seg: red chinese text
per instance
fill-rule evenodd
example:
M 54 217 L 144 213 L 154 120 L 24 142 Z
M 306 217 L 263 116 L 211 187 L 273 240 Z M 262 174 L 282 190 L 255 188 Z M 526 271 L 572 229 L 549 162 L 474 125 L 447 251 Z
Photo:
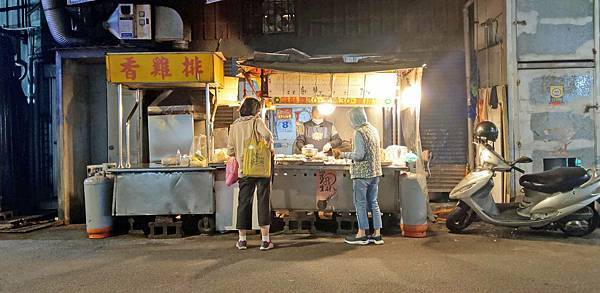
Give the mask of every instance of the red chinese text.
M 199 57 L 195 57 L 191 58 L 185 57 L 183 64 L 184 68 L 182 72 L 185 76 L 186 77 L 191 76 L 189 75 L 196 76 L 200 74 L 203 73 L 202 66 L 202 62 Z
M 120 64 L 121 68 L 121 72 L 125 73 L 125 78 L 129 80 L 135 80 L 137 76 L 137 69 L 141 66 L 136 63 L 134 57 L 127 57 L 124 62 Z
M 167 77 L 171 76 L 172 75 L 169 68 L 169 59 L 164 57 L 157 57 L 153 59 L 153 65 L 151 75 L 155 77 L 160 76 L 163 80 Z

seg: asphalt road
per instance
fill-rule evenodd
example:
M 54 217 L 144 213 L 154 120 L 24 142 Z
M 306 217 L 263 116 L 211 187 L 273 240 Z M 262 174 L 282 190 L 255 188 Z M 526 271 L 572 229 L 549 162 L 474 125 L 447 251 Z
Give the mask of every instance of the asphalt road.
M 258 250 L 259 236 L 249 236 L 250 250 L 238 251 L 233 248 L 237 235 L 198 236 L 167 240 L 151 240 L 138 236 L 125 235 L 102 240 L 87 240 L 82 226 L 57 227 L 22 235 L 0 234 L 0 292 L 359 292 L 600 292 L 600 230 L 584 238 L 566 238 L 558 233 L 493 228 L 483 224 L 477 224 L 466 234 L 457 235 L 447 233 L 441 225 L 435 225 L 430 237 L 423 239 L 412 239 L 395 236 L 385 236 L 386 244 L 381 246 L 355 247 L 343 244 L 340 237 L 319 237 L 303 235 L 281 235 L 273 237 L 278 249 L 265 252 Z

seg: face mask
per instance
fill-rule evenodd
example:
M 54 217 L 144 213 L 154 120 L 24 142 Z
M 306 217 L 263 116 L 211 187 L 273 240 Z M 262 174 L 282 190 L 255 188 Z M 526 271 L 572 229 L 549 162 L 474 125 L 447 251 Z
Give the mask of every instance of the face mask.
M 315 118 L 312 118 L 312 121 L 317 124 L 320 124 L 324 122 L 324 119 L 323 118 L 319 119 Z

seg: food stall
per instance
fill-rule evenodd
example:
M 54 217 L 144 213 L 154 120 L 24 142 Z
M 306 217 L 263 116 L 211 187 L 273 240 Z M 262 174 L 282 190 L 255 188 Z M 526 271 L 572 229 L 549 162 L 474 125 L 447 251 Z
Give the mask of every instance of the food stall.
M 306 63 L 295 66 L 263 62 L 258 66 L 253 62 L 246 62 L 248 72 L 260 70 L 265 79 L 265 103 L 268 115 L 267 119 L 275 138 L 275 158 L 274 179 L 271 197 L 272 206 L 284 219 L 288 230 L 307 231 L 304 223 L 309 222 L 310 229 L 314 229 L 314 221 L 319 218 L 335 219 L 338 223 L 338 232 L 346 232 L 352 229 L 355 221 L 351 179 L 349 172 L 350 160 L 335 158 L 332 153 L 327 154 L 318 149 L 304 147 L 299 154 L 295 139 L 303 130 L 303 124 L 311 119 L 311 108 L 316 106 L 327 121 L 333 122 L 344 143 L 334 149 L 333 153 L 351 150 L 353 130 L 345 113 L 353 107 L 365 107 L 369 121 L 380 131 L 383 175 L 380 180 L 378 201 L 382 212 L 389 220 L 400 219 L 404 197 L 425 198 L 427 193 L 424 170 L 420 159 L 411 169 L 404 163 L 407 151 L 421 155 L 420 139 L 418 135 L 418 113 L 421 95 L 420 86 L 423 67 L 365 72 L 350 71 L 346 72 L 326 72 L 327 64 L 321 66 L 319 71 L 306 70 Z M 426 215 L 428 207 L 423 206 L 420 215 Z M 303 71 L 289 71 L 295 67 Z
M 173 216 L 193 217 L 202 233 L 215 230 L 215 187 L 218 181 L 224 181 L 224 169 L 222 159 L 214 158 L 213 124 L 217 100 L 225 82 L 223 65 L 224 57 L 219 53 L 191 52 L 176 53 L 118 53 L 106 55 L 107 73 L 108 82 L 118 85 L 118 141 L 119 159 L 116 167 L 109 170 L 114 176 L 113 216 L 129 217 L 133 227 L 133 221 L 143 216 L 167 216 L 149 219 L 152 236 L 154 227 L 161 226 L 165 234 L 168 228 L 177 227 L 176 234 L 181 234 L 181 222 L 173 221 Z M 131 109 L 124 109 L 124 87 L 135 92 L 135 102 Z M 136 113 L 143 122 L 133 135 L 130 126 Z M 179 103 L 168 103 L 177 97 L 195 96 L 196 100 Z M 132 163 L 132 145 L 136 146 L 138 162 Z M 147 223 L 143 222 L 140 228 L 146 228 Z M 183 94 L 176 94 L 183 88 Z M 151 91 L 158 93 L 152 97 Z
M 223 127 L 218 136 L 214 126 L 217 106 L 224 92 L 231 91 L 235 97 L 230 105 L 238 105 L 238 95 L 246 96 L 255 95 L 265 102 L 263 116 L 274 134 L 276 150 L 271 202 L 278 215 L 294 215 L 283 217 L 289 231 L 290 222 L 309 219 L 313 228 L 317 217 L 338 220 L 338 233 L 351 230 L 355 220 L 349 169 L 350 161 L 336 158 L 305 146 L 300 153 L 294 153 L 295 138 L 310 115 L 311 108 L 316 105 L 328 119 L 334 121 L 343 143 L 332 150 L 338 152 L 351 150 L 353 132 L 345 113 L 353 107 L 366 107 L 369 121 L 379 130 L 382 140 L 383 174 L 379 186 L 379 203 L 383 214 L 398 219 L 408 198 L 426 198 L 425 175 L 420 161 L 414 166 L 406 166 L 404 157 L 409 150 L 420 156 L 420 140 L 418 134 L 418 114 L 422 68 L 390 69 L 375 71 L 323 72 L 300 72 L 265 70 L 255 67 L 241 66 L 244 83 L 234 77 L 230 87 L 223 73 L 223 57 L 220 53 L 182 52 L 178 53 L 119 53 L 106 55 L 108 82 L 118 85 L 118 141 L 119 159 L 116 167 L 109 170 L 114 177 L 113 216 L 130 218 L 130 223 L 141 219 L 141 228 L 150 227 L 162 226 L 164 231 L 175 226 L 179 232 L 183 221 L 191 219 L 201 232 L 234 230 L 237 188 L 225 186 L 224 154 L 216 146 L 228 132 Z M 124 109 L 124 89 L 133 90 L 135 101 L 130 109 Z M 136 112 L 142 122 L 132 135 L 131 127 Z M 132 144 L 138 160 L 132 163 Z M 350 223 L 348 230 L 343 228 L 343 222 Z

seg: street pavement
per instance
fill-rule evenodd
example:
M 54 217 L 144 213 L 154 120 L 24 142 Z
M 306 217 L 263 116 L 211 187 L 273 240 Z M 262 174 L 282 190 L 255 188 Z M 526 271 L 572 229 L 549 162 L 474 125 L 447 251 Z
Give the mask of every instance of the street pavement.
M 52 228 L 27 234 L 0 234 L 0 292 L 361 292 L 600 292 L 600 230 L 583 238 L 567 238 L 559 232 L 550 232 L 497 228 L 476 222 L 467 234 L 449 234 L 442 224 L 434 224 L 428 238 L 414 239 L 391 235 L 385 236 L 385 245 L 360 247 L 346 245 L 340 236 L 279 235 L 272 237 L 278 248 L 271 251 L 258 251 L 259 235 L 249 236 L 249 251 L 238 251 L 233 248 L 237 237 L 233 233 L 211 236 L 192 236 L 181 239 L 151 240 L 139 235 L 124 235 L 101 240 L 86 240 L 84 227 L 79 225 Z

